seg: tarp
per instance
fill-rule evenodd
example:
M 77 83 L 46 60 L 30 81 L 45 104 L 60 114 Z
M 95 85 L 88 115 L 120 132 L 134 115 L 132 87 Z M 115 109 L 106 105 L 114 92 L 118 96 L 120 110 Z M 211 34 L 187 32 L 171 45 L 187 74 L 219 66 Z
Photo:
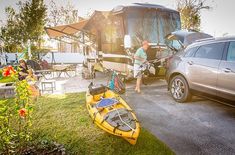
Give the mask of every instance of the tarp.
M 58 26 L 52 27 L 45 27 L 46 32 L 50 38 L 54 39 L 57 38 L 70 35 L 74 35 L 76 33 L 80 31 L 83 31 L 84 26 L 87 24 L 88 20 L 84 20 L 80 21 L 81 22 L 71 24 Z

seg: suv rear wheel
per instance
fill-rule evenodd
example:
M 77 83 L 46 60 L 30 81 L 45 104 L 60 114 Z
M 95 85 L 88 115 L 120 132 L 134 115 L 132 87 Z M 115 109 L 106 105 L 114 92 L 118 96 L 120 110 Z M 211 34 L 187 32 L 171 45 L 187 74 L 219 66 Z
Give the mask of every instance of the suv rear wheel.
M 191 100 L 192 96 L 190 92 L 188 84 L 184 77 L 180 75 L 176 75 L 178 76 L 174 76 L 170 81 L 170 86 L 169 86 L 171 94 L 175 101 L 182 103 Z

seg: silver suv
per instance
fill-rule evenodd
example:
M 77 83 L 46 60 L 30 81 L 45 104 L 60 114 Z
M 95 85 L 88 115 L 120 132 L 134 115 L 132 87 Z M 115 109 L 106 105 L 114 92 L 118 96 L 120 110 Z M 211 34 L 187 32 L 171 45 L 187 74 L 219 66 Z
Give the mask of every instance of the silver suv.
M 168 83 L 168 87 L 173 98 L 178 102 L 185 102 L 191 99 L 193 91 L 204 93 L 210 95 L 232 101 L 235 101 L 235 37 L 213 38 L 196 42 L 187 47 L 184 51 L 179 52 L 175 55 L 169 60 L 169 64 L 166 75 L 166 79 Z

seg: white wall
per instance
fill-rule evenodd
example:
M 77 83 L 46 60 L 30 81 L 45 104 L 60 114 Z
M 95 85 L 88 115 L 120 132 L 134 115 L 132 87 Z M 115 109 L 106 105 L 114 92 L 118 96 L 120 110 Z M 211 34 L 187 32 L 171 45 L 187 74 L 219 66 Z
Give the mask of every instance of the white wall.
M 81 63 L 79 64 L 83 63 L 84 58 L 83 54 L 79 53 L 56 53 L 58 52 L 54 53 L 55 63 L 78 63 L 76 64 Z M 18 59 L 22 59 L 20 58 L 19 57 L 22 53 L 8 53 L 0 54 L 1 61 L 5 61 L 5 54 L 8 56 L 8 63 L 14 61 L 15 61 L 15 54 L 17 54 L 18 55 Z M 44 59 L 50 63 L 52 62 L 52 53 L 47 53 L 46 55 L 41 58 Z
M 83 63 L 84 58 L 83 54 L 79 53 L 54 53 L 55 63 Z M 52 61 L 52 53 L 47 53 L 46 55 L 41 58 L 44 59 L 49 63 L 53 62 Z

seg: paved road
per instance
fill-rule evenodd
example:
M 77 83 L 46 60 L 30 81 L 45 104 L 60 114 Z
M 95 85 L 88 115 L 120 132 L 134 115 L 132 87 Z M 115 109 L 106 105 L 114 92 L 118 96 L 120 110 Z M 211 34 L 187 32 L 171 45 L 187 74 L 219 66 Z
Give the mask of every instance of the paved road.
M 156 84 L 148 85 L 143 88 L 143 94 L 136 94 L 133 88 L 128 88 L 127 93 L 123 96 L 126 100 L 136 112 L 142 126 L 146 128 L 165 143 L 177 154 L 209 154 L 213 155 L 218 154 L 235 154 L 235 109 L 215 102 L 199 98 L 194 98 L 192 102 L 183 104 L 177 103 L 172 99 L 169 93 L 166 89 L 166 84 L 161 81 Z

